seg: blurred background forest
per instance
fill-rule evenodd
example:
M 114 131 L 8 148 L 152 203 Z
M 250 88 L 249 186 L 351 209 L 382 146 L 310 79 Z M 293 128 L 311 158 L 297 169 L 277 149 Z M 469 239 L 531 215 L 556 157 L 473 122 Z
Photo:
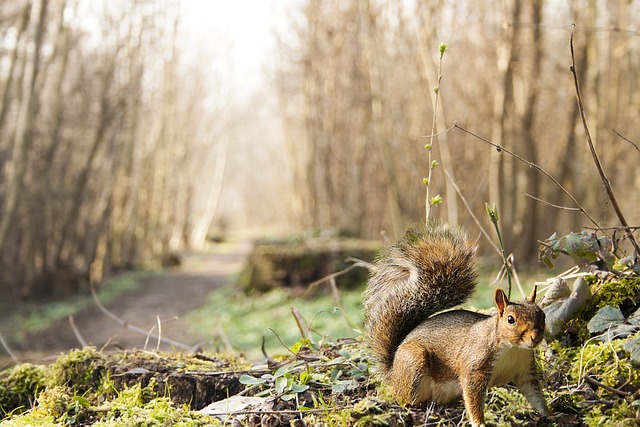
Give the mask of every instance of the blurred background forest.
M 577 213 L 548 206 L 523 194 L 572 208 L 571 201 L 545 176 L 451 125 L 455 122 L 539 165 L 565 186 L 602 225 L 618 225 L 586 145 L 570 73 L 569 36 L 575 22 L 576 61 L 591 132 L 604 166 L 631 225 L 640 221 L 638 148 L 618 135 L 640 144 L 640 1 L 631 0 L 602 1 L 506 0 L 494 3 L 463 0 L 291 0 L 278 4 L 279 18 L 270 25 L 268 53 L 244 51 L 239 55 L 265 58 L 255 75 L 241 75 L 233 44 L 213 20 L 195 37 L 193 13 L 206 23 L 210 9 L 186 0 L 3 0 L 0 4 L 0 287 L 4 303 L 70 295 L 117 269 L 158 262 L 177 251 L 201 247 L 210 234 L 239 229 L 293 231 L 335 229 L 369 239 L 399 236 L 409 224 L 424 219 L 425 187 L 429 166 L 424 137 L 432 132 L 440 43 L 446 43 L 438 105 L 433 156 L 438 162 L 429 191 L 445 199 L 431 214 L 468 227 L 472 235 L 478 231 L 444 172 L 450 173 L 475 214 L 484 220 L 484 202 L 497 203 L 506 243 L 521 262 L 535 262 L 538 239 L 592 225 Z M 248 1 L 240 2 L 247 16 L 257 13 Z M 255 46 L 266 36 L 255 33 Z

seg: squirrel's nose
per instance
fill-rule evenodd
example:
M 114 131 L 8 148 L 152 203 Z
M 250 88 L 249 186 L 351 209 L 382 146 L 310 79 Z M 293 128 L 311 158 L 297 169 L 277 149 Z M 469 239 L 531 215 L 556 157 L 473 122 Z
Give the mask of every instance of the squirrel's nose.
M 537 330 L 533 330 L 530 336 L 531 341 L 536 345 L 540 343 L 542 341 L 544 333 L 544 331 L 535 329 Z

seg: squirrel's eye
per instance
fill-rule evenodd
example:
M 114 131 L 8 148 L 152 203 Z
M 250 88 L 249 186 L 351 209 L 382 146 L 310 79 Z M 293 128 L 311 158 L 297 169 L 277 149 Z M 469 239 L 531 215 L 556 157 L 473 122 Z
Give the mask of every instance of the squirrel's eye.
M 508 323 L 512 325 L 516 322 L 514 317 L 511 315 L 509 315 L 507 319 Z

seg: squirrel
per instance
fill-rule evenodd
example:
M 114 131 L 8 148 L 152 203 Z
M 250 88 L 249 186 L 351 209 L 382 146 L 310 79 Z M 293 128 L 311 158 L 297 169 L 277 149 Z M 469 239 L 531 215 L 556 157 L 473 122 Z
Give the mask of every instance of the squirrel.
M 545 326 L 545 313 L 535 304 L 536 286 L 528 297 L 520 303 L 510 302 L 503 290 L 497 289 L 494 296 L 497 313 L 492 316 L 460 309 L 445 311 L 463 303 L 473 294 L 477 285 L 476 247 L 470 243 L 462 229 L 441 222 L 411 227 L 399 242 L 383 250 L 375 260 L 363 298 L 365 317 L 365 336 L 370 345 L 378 372 L 394 396 L 405 403 L 416 404 L 432 401 L 439 404 L 448 403 L 461 397 L 472 426 L 484 426 L 484 401 L 489 387 L 511 383 L 518 387 L 534 409 L 544 416 L 550 415 L 540 385 L 533 350 L 542 340 Z

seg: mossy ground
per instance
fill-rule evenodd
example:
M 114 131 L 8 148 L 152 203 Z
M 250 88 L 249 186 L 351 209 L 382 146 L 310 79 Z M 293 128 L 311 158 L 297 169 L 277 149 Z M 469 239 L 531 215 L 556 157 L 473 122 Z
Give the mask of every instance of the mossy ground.
M 212 330 L 220 323 L 235 349 L 250 356 L 250 361 L 257 362 L 263 357 L 259 349 L 261 338 L 273 328 L 272 341 L 267 348 L 270 359 L 251 365 L 237 355 L 197 354 L 181 352 L 135 351 L 106 352 L 90 348 L 64 353 L 51 365 L 20 364 L 0 372 L 0 426 L 48 425 L 149 426 L 259 425 L 394 426 L 428 425 L 437 426 L 468 426 L 461 402 L 447 406 L 415 407 L 401 405 L 391 397 L 371 372 L 368 352 L 359 332 L 361 323 L 360 288 L 331 295 L 329 287 L 309 299 L 293 298 L 284 291 L 276 291 L 258 296 L 248 296 L 231 287 L 211 296 L 209 304 L 193 314 L 193 323 Z M 602 425 L 625 426 L 640 425 L 640 377 L 623 346 L 632 337 L 601 343 L 584 334 L 586 319 L 570 325 L 578 339 L 549 343 L 538 350 L 545 393 L 555 415 L 543 420 L 534 413 L 520 393 L 512 387 L 493 388 L 489 393 L 485 410 L 488 426 L 598 426 Z M 636 283 L 591 282 L 597 296 L 592 302 L 596 307 L 613 303 L 625 307 L 637 298 Z M 214 417 L 197 411 L 209 404 L 236 395 L 259 398 L 261 410 L 249 408 L 240 413 Z M 295 307 L 311 328 L 311 333 L 302 340 L 290 307 Z M 483 308 L 492 304 L 488 297 L 472 304 Z M 622 287 L 617 297 L 603 297 L 604 292 L 613 292 Z M 591 306 L 586 312 L 596 312 Z

